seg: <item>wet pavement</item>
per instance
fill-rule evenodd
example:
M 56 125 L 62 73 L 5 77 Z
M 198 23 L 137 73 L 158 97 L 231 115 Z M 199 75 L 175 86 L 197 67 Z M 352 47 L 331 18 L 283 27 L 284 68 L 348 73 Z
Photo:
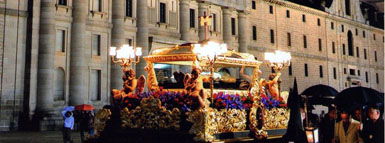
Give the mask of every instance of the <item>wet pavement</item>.
M 0 132 L 0 143 L 61 143 L 63 142 L 62 133 L 61 131 L 52 131 L 34 132 L 16 131 L 13 131 L 9 132 Z M 80 137 L 80 133 L 78 132 L 71 132 L 71 135 L 74 141 L 74 143 L 79 143 L 81 142 Z

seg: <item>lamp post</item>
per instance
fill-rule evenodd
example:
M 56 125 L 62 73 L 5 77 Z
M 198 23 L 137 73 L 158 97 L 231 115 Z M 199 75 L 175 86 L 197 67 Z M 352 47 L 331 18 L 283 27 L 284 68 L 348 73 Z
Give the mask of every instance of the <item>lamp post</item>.
M 193 52 L 197 54 L 197 59 L 202 61 L 206 60 L 206 64 L 209 68 L 210 72 L 210 79 L 211 77 L 210 84 L 210 88 L 212 101 L 212 103 L 214 99 L 213 98 L 214 80 L 214 65 L 218 55 L 219 55 L 223 54 L 227 52 L 227 48 L 226 44 L 221 44 L 211 41 L 210 41 L 205 44 L 201 45 L 202 44 L 195 44 L 194 47 Z
M 120 63 L 120 66 L 124 68 L 124 70 L 126 70 L 130 69 L 131 63 L 132 63 L 136 64 L 140 62 L 140 56 L 142 56 L 142 48 L 138 47 L 134 49 L 132 46 L 126 45 L 124 45 L 119 49 L 117 51 L 116 47 L 110 47 L 110 51 L 111 61 L 115 64 Z

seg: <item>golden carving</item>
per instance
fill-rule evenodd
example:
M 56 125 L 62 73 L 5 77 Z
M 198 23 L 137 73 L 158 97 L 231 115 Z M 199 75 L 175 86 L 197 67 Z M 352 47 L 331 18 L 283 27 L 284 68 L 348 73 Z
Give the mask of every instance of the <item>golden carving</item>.
M 172 129 L 179 130 L 180 128 L 179 121 L 180 123 L 180 117 L 181 113 L 179 109 L 175 108 L 171 111 L 172 110 L 168 110 L 163 106 L 161 106 L 161 101 L 158 99 L 151 96 L 150 97 L 142 99 L 140 106 L 136 107 L 135 109 L 130 111 L 127 107 L 123 110 L 121 112 L 122 127 L 125 128 L 134 128 L 157 129 Z
M 197 98 L 200 105 L 199 107 L 201 108 L 205 108 L 206 106 L 205 102 L 206 98 L 203 88 L 203 83 L 202 79 L 200 75 L 201 72 L 199 68 L 194 67 L 191 72 L 191 76 L 188 74 L 186 74 L 183 81 L 185 90 L 188 96 L 193 96 L 191 97 Z
M 149 91 L 157 91 L 159 89 L 158 84 L 156 77 L 155 71 L 153 67 L 153 63 L 151 62 L 147 62 L 147 66 L 145 67 L 145 71 L 146 70 L 148 75 L 147 78 L 148 78 L 147 81 L 147 86 Z
M 219 111 L 215 110 L 216 112 L 216 122 L 219 123 L 217 128 L 217 132 L 221 133 L 224 132 L 231 132 L 242 131 L 246 129 L 246 112 L 245 110 L 229 109 L 222 109 Z
M 257 115 L 257 111 L 259 108 L 261 112 L 263 112 L 263 106 L 262 102 L 260 102 L 256 100 L 254 100 L 253 107 L 251 109 L 249 117 L 250 122 L 249 126 L 250 130 L 254 133 L 254 137 L 258 139 L 265 138 L 268 136 L 267 132 L 265 131 L 266 129 L 263 125 L 259 125 L 258 123 Z M 262 121 L 258 122 L 263 124 L 264 124 L 265 121 L 264 120 L 265 117 L 263 116 L 264 114 L 262 113 Z
M 204 108 L 186 113 L 188 117 L 187 121 L 194 123 L 189 131 L 190 134 L 195 134 L 194 140 L 199 142 L 210 142 L 214 140 L 215 138 L 214 134 L 216 133 L 217 129 L 217 123 L 215 119 L 216 115 L 214 109 L 210 108 Z
M 99 136 L 102 131 L 103 131 L 106 126 L 106 122 L 110 119 L 111 113 L 112 112 L 108 109 L 100 109 L 96 114 L 94 123 L 95 129 L 95 135 L 93 136 L 97 137 Z
M 288 127 L 288 123 L 290 115 L 290 113 L 289 109 L 283 108 L 273 108 L 269 110 L 268 109 L 264 109 L 264 119 L 265 121 L 264 128 L 269 129 L 281 129 L 286 128 Z

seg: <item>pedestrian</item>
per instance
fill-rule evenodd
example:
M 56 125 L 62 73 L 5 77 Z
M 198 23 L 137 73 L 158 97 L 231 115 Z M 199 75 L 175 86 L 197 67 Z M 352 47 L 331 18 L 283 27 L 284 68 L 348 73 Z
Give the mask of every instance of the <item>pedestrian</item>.
M 81 142 L 84 143 L 85 139 L 85 137 L 84 132 L 87 131 L 88 131 L 88 127 L 86 126 L 88 126 L 88 122 L 87 117 L 88 115 L 86 111 L 82 111 L 81 113 L 80 122 L 80 134 Z
M 322 121 L 325 116 L 325 112 L 326 111 L 322 110 L 320 115 L 319 116 L 320 121 Z
M 362 109 L 359 108 L 355 109 L 353 119 L 361 122 L 362 120 L 361 114 L 361 110 Z
M 322 119 L 320 123 L 319 129 L 320 133 L 320 142 L 323 143 L 331 143 L 334 136 L 334 130 L 335 124 L 337 117 L 337 111 L 335 107 L 336 106 L 329 106 L 328 113 Z
M 362 143 L 363 141 L 359 134 L 360 123 L 357 121 L 351 118 L 350 114 L 346 110 L 342 110 L 340 115 L 342 120 L 337 123 L 336 123 L 335 127 L 334 136 L 335 136 L 332 141 L 334 143 Z
M 93 136 L 94 134 L 94 117 L 92 112 L 89 112 L 88 115 L 88 128 L 90 136 Z
M 363 139 L 365 143 L 384 143 L 384 121 L 381 117 L 380 119 L 380 113 L 379 108 L 374 106 L 374 107 L 369 108 L 368 113 L 370 120 L 364 122 L 363 127 L 361 134 L 361 136 Z
M 74 119 L 71 112 L 69 111 L 65 111 L 65 113 L 63 117 L 64 117 L 64 121 L 63 134 L 63 139 L 64 143 L 70 142 L 71 143 L 73 142 L 73 140 L 71 136 L 71 130 L 73 130 L 74 124 Z

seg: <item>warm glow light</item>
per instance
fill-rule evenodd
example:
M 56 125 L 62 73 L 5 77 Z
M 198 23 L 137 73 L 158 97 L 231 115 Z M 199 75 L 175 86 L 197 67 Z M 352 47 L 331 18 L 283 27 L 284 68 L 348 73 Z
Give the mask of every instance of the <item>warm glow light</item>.
M 136 47 L 135 54 L 137 56 L 142 56 L 142 48 L 138 47 L 137 49 Z
M 200 44 L 195 44 L 194 47 L 193 52 L 198 54 L 198 55 L 202 57 L 206 57 L 210 59 L 208 60 L 214 60 L 215 56 L 220 55 L 227 52 L 227 48 L 226 44 L 221 44 L 211 41 L 210 40 L 207 44 L 202 47 Z
M 269 61 L 271 63 L 286 63 L 290 61 L 291 60 L 291 56 L 289 52 L 283 52 L 278 50 L 274 53 L 265 53 L 265 60 Z
M 110 47 L 110 56 L 115 56 L 116 54 L 116 47 Z

